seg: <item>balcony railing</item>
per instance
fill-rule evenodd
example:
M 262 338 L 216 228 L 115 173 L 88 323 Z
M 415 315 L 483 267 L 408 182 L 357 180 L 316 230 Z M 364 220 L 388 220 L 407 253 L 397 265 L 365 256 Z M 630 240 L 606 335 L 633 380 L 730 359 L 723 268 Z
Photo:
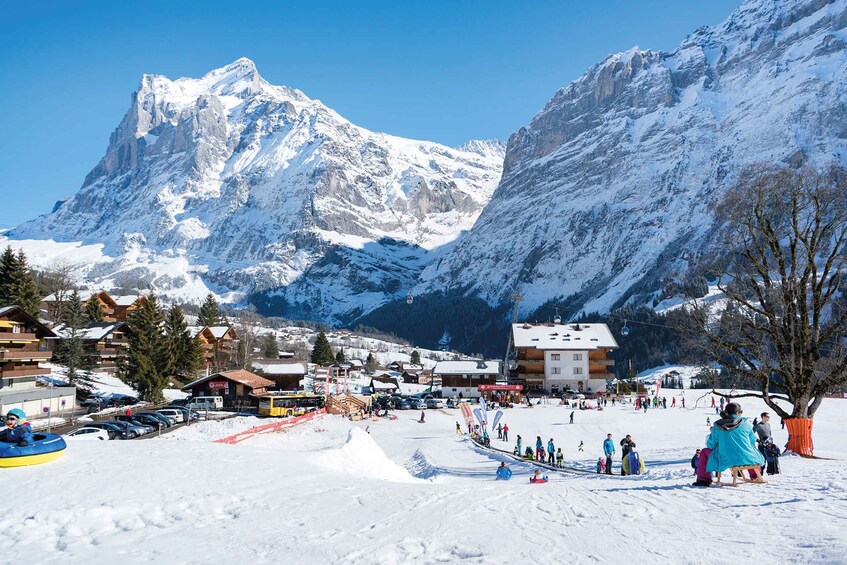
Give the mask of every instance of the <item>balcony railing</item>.
M 35 333 L 27 332 L 0 332 L 0 342 L 28 342 L 37 341 L 37 337 Z
M 0 367 L 0 378 L 9 378 L 20 377 L 35 376 L 46 375 L 50 373 L 50 369 L 43 369 L 36 367 L 32 368 L 25 368 L 4 370 Z
M 0 350 L 0 360 L 23 360 L 27 359 L 38 360 L 46 360 L 52 358 L 52 352 L 48 351 Z

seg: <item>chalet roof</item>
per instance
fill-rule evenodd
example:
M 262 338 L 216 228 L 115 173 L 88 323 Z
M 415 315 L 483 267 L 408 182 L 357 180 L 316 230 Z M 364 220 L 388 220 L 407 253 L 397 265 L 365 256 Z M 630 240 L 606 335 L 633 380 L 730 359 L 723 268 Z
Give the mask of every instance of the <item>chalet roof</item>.
M 141 297 L 138 295 L 123 295 L 121 296 L 113 297 L 114 301 L 119 306 L 131 306 Z
M 121 329 L 127 329 L 129 325 L 124 322 L 97 322 L 90 324 L 79 332 L 79 337 L 84 340 L 99 341 L 104 339 L 115 331 Z M 68 329 L 63 325 L 54 327 L 54 331 L 60 339 L 68 337 Z
M 517 323 L 512 325 L 513 339 L 515 348 L 533 348 L 543 350 L 577 350 L 584 351 L 602 348 L 617 348 L 618 345 L 607 325 L 600 323 L 571 323 L 565 324 L 545 323 L 539 324 Z
M 440 375 L 465 374 L 488 375 L 497 375 L 500 371 L 500 361 L 492 360 L 485 361 L 469 360 L 464 361 L 441 361 L 436 364 L 432 374 Z
M 54 332 L 20 307 L 16 305 L 9 305 L 11 306 L 0 307 L 0 319 L 17 321 L 35 329 L 36 336 L 39 338 L 47 338 L 57 336 Z
M 269 375 L 305 375 L 309 372 L 303 363 L 257 363 L 253 362 L 253 367 L 264 374 Z
M 100 293 L 102 291 L 84 290 L 79 290 L 77 293 L 79 297 L 82 302 L 86 302 L 93 296 Z M 51 293 L 42 299 L 42 302 L 50 303 L 59 301 L 55 293 Z M 67 291 L 64 295 L 64 301 L 69 300 L 72 293 Z
M 223 379 L 238 383 L 253 389 L 265 388 L 274 385 L 274 382 L 248 371 L 239 369 L 221 372 L 200 378 L 184 386 L 182 390 L 190 389 L 209 380 L 218 380 Z
M 220 339 L 225 336 L 228 331 L 233 327 L 231 326 L 209 326 L 208 328 L 212 334 L 216 339 Z

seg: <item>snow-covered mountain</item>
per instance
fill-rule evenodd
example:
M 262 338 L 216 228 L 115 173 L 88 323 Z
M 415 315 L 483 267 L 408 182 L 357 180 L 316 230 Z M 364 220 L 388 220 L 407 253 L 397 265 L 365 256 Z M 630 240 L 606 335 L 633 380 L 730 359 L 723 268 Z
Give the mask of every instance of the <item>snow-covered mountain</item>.
M 187 299 L 203 293 L 207 285 L 222 294 L 280 289 L 270 293 L 276 306 L 313 318 L 331 319 L 337 314 L 370 307 L 408 291 L 421 270 L 473 224 L 499 181 L 504 148 L 498 141 L 472 141 L 459 148 L 374 133 L 350 123 L 328 107 L 292 88 L 268 84 L 249 59 L 240 59 L 199 79 L 144 75 L 127 113 L 111 137 L 105 156 L 87 176 L 80 191 L 48 214 L 12 229 L 6 236 L 23 242 L 43 265 L 58 255 L 74 260 L 66 246 L 45 244 L 45 240 L 102 244 L 102 255 L 82 266 L 82 273 L 92 285 L 149 285 L 166 295 Z
M 504 304 L 516 287 L 526 299 L 520 310 L 529 314 L 548 301 L 562 301 L 569 312 L 607 310 L 626 301 L 637 304 L 657 289 L 660 277 L 683 271 L 708 245 L 712 225 L 711 204 L 732 184 L 741 166 L 757 161 L 818 164 L 847 161 L 847 0 L 748 0 L 718 26 L 699 28 L 670 53 L 635 48 L 606 58 L 556 94 L 529 123 L 509 138 L 501 183 L 472 230 L 445 257 L 425 269 L 415 295 L 454 287 L 493 306 Z

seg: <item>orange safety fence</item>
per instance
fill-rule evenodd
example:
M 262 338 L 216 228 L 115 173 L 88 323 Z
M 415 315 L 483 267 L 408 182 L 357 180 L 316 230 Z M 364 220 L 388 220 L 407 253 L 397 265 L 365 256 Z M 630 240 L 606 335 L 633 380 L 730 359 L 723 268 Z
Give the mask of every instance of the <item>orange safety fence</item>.
M 251 428 L 247 430 L 213 441 L 216 443 L 235 444 L 250 438 L 258 434 L 275 432 L 290 427 L 315 419 L 326 414 L 326 409 L 320 409 L 301 416 L 277 420 L 272 423 Z

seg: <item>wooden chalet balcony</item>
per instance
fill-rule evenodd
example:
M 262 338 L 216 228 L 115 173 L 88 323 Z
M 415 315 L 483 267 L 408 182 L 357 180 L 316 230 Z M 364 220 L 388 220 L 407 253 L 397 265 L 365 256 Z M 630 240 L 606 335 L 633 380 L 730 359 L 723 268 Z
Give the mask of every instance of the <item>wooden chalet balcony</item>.
M 22 332 L 17 333 L 11 332 L 0 332 L 0 343 L 5 342 L 30 342 L 37 341 L 36 333 Z
M 52 356 L 52 352 L 48 351 L 4 350 L 0 350 L 0 360 L 22 360 L 26 359 L 39 360 L 49 360 Z
M 607 380 L 615 378 L 615 374 L 604 372 L 589 372 L 589 379 L 592 380 L 599 379 L 603 380 Z
M 49 370 L 36 367 L 32 368 L 22 368 L 6 370 L 0 369 L 0 378 L 8 378 L 19 377 L 36 376 L 49 374 Z
M 596 365 L 597 366 L 615 366 L 615 361 L 611 359 L 590 359 L 588 364 L 592 367 Z

